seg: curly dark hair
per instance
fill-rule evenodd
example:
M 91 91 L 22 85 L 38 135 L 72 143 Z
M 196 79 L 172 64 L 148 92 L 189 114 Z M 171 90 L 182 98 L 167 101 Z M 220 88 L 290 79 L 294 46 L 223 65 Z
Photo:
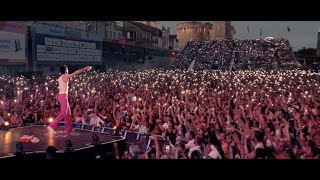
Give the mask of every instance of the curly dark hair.
M 68 68 L 67 65 L 63 65 L 61 66 L 60 67 L 60 72 L 61 74 L 65 74 Z

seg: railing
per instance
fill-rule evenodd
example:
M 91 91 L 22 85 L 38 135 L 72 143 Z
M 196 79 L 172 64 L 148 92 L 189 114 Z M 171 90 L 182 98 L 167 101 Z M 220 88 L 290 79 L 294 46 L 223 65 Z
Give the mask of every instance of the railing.
M 136 132 L 120 129 L 115 129 L 107 127 L 101 127 L 89 125 L 85 124 L 73 123 L 73 128 L 86 131 L 96 132 L 101 133 L 112 136 L 120 136 L 125 139 L 126 139 L 126 143 L 129 145 L 133 145 L 138 143 L 140 141 L 142 144 L 145 151 L 149 146 L 153 145 L 154 142 L 149 139 L 150 135 Z M 167 143 L 166 139 L 159 135 L 151 135 L 157 137 L 160 145 L 164 144 L 162 143 Z M 30 123 L 24 126 L 28 126 L 37 125 L 40 126 L 45 126 L 50 125 L 47 123 Z M 8 129 L 14 128 L 22 128 L 20 127 L 14 126 L 10 126 Z M 64 125 L 64 122 L 60 122 L 59 125 L 62 126 Z M 7 129 L 1 129 L 0 130 L 6 131 Z
M 153 142 L 149 139 L 150 135 L 145 134 L 131 131 L 120 129 L 115 129 L 107 127 L 101 127 L 84 124 L 78 124 L 74 123 L 73 126 L 73 128 L 90 131 L 95 132 L 104 133 L 108 135 L 116 136 L 120 136 L 126 139 L 128 145 L 133 145 L 138 143 L 136 142 L 140 141 L 142 144 L 145 151 L 149 146 L 153 145 Z M 166 139 L 159 135 L 151 135 L 157 137 L 159 141 L 159 144 L 166 143 L 167 141 Z M 64 124 L 62 121 L 61 124 Z

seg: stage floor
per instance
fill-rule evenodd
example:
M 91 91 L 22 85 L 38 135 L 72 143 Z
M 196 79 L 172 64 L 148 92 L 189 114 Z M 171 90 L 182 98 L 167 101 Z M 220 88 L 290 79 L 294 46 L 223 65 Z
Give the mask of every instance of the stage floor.
M 52 134 L 47 130 L 47 126 L 39 125 L 32 125 L 34 126 L 29 126 L 11 129 L 8 131 L 0 131 L 0 158 L 3 158 L 13 156 L 16 150 L 16 145 L 17 141 L 24 135 L 34 136 L 41 140 L 37 143 L 27 142 L 29 143 L 23 143 L 24 152 L 29 153 L 41 153 L 45 152 L 46 148 L 49 146 L 53 146 L 61 152 L 65 152 L 64 151 L 66 147 L 65 142 L 66 140 L 70 139 L 72 144 L 75 151 L 86 148 L 93 147 L 92 142 L 92 135 L 97 134 L 99 138 L 101 144 L 111 143 L 123 140 L 123 138 L 109 135 L 103 133 L 88 131 L 84 130 L 74 129 L 75 131 L 68 134 L 64 133 Z M 63 127 L 59 127 L 58 131 L 63 131 Z

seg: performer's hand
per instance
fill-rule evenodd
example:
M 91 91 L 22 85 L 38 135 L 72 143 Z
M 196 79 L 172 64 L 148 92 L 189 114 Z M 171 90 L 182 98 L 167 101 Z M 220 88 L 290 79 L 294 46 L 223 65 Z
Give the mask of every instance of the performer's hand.
M 88 71 L 92 69 L 92 66 L 87 66 L 84 68 Z

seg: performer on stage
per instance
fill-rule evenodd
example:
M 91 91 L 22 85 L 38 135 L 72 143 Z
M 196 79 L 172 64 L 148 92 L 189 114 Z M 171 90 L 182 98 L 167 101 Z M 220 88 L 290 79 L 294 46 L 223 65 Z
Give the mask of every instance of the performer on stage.
M 68 101 L 68 85 L 69 79 L 85 71 L 89 71 L 92 67 L 90 66 L 80 69 L 71 74 L 68 74 L 68 66 L 64 65 L 60 67 L 60 72 L 61 76 L 58 78 L 59 90 L 58 98 L 60 105 L 60 113 L 53 121 L 48 127 L 48 130 L 53 133 L 57 133 L 56 132 L 59 123 L 63 118 L 65 122 L 65 127 L 64 131 L 67 133 L 72 132 L 72 121 L 70 107 Z

